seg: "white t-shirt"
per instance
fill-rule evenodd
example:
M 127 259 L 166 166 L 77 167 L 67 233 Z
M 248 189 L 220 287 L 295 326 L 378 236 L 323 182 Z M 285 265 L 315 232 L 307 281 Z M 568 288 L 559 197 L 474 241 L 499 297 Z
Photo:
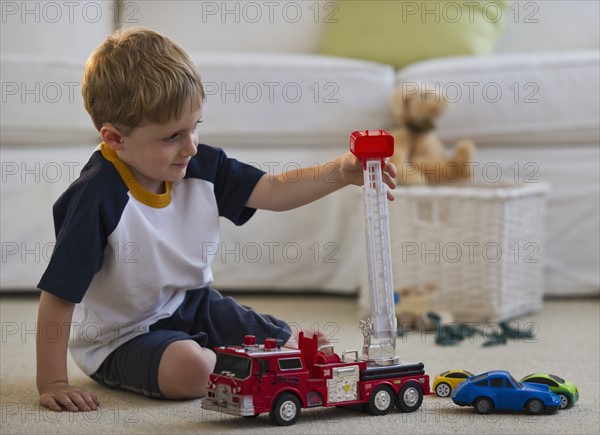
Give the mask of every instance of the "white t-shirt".
M 40 289 L 77 304 L 74 311 L 69 348 L 75 361 L 87 375 L 94 373 L 108 355 L 120 345 L 147 331 L 151 325 L 160 319 L 168 317 L 180 306 L 187 290 L 209 286 L 213 280 L 210 266 L 219 238 L 219 216 L 224 216 L 238 225 L 245 223 L 256 210 L 244 207 L 256 184 L 264 173 L 253 167 L 228 158 L 222 150 L 200 144 L 197 153 L 190 161 L 185 178 L 175 183 L 167 182 L 165 194 L 153 194 L 142 188 L 128 168 L 109 148 L 102 143 L 94 152 L 78 178 L 59 198 L 53 208 L 56 244 L 47 269 L 38 285 Z

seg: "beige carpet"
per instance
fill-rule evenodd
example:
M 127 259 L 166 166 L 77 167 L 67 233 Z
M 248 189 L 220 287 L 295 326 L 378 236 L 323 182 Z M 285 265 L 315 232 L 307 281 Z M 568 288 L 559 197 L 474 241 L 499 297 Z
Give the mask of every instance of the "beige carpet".
M 562 376 L 578 385 L 582 397 L 574 408 L 551 415 L 534 417 L 518 413 L 504 413 L 487 416 L 476 415 L 471 408 L 456 407 L 449 399 L 426 396 L 420 410 L 412 414 L 402 414 L 395 411 L 386 416 L 376 417 L 352 410 L 337 408 L 324 408 L 304 410 L 298 422 L 284 433 L 369 433 L 567 433 L 598 434 L 600 430 L 599 394 L 600 352 L 600 305 L 598 300 L 546 301 L 543 312 L 518 320 L 521 326 L 534 321 L 538 337 L 533 341 L 509 341 L 506 345 L 482 348 L 483 339 L 479 336 L 453 347 L 441 347 L 435 344 L 433 335 L 412 335 L 397 342 L 400 358 L 409 361 L 423 361 L 431 377 L 446 369 L 463 368 L 477 373 L 493 369 L 507 369 L 517 378 L 535 371 L 548 371 Z M 1 351 L 1 433 L 283 433 L 282 428 L 272 425 L 267 414 L 254 419 L 238 418 L 201 410 L 200 401 L 159 401 L 101 387 L 83 375 L 70 360 L 70 379 L 73 384 L 95 391 L 102 403 L 98 412 L 73 414 L 52 412 L 38 406 L 35 384 L 35 328 L 37 297 L 5 297 L 0 298 L 2 330 Z M 362 336 L 357 325 L 355 299 L 334 297 L 262 296 L 237 297 L 243 303 L 289 320 L 293 326 L 300 328 L 320 328 L 334 341 L 337 352 L 362 346 Z

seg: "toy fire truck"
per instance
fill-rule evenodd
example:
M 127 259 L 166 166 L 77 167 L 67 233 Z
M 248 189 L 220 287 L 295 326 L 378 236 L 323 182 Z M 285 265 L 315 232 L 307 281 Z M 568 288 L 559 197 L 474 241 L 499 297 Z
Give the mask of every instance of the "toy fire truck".
M 282 347 L 273 339 L 266 339 L 264 344 L 257 344 L 254 336 L 246 336 L 243 345 L 216 348 L 217 362 L 210 379 L 207 396 L 201 404 L 204 409 L 240 416 L 250 417 L 269 412 L 273 422 L 282 426 L 295 424 L 302 408 L 356 405 L 363 404 L 366 410 L 375 415 L 386 415 L 395 406 L 402 412 L 413 412 L 420 408 L 424 395 L 430 394 L 428 375 L 424 374 L 424 364 L 400 362 L 395 353 L 396 334 L 397 330 L 393 299 L 386 188 L 382 180 L 382 168 L 385 158 L 393 154 L 393 138 L 384 130 L 351 133 L 350 150 L 363 161 L 365 180 L 363 190 L 371 303 L 371 317 L 361 321 L 364 342 L 361 356 L 357 350 L 344 351 L 340 358 L 331 345 L 318 347 L 318 336 L 307 337 L 301 332 L 298 338 L 298 349 Z

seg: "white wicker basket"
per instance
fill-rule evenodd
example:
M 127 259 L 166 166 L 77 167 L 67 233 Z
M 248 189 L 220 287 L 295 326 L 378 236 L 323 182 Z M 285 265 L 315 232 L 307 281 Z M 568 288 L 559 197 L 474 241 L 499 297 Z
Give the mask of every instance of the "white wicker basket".
M 422 294 L 431 292 L 431 310 L 436 311 L 449 311 L 457 322 L 488 321 L 502 321 L 527 313 L 538 311 L 542 308 L 543 289 L 545 204 L 548 186 L 537 183 L 532 184 L 461 186 L 406 186 L 395 189 L 396 200 L 389 204 L 391 248 L 395 291 L 410 291 Z M 363 284 L 363 293 L 369 291 Z

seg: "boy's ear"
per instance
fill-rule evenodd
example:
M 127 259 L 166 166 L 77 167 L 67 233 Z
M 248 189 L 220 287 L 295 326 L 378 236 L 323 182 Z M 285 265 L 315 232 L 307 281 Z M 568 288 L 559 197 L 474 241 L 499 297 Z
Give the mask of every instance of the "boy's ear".
M 117 128 L 110 124 L 104 124 L 100 130 L 100 134 L 104 143 L 111 149 L 114 151 L 119 151 L 123 149 L 123 136 L 121 132 Z

